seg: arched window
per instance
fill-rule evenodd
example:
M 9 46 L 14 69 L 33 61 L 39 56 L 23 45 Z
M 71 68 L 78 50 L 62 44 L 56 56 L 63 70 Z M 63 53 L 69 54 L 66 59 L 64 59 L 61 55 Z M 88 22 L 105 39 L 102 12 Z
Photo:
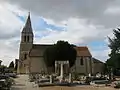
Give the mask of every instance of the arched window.
M 26 42 L 26 36 L 24 36 L 24 42 Z
M 83 57 L 81 57 L 80 61 L 80 65 L 84 65 Z
M 27 42 L 29 42 L 29 36 L 27 36 Z

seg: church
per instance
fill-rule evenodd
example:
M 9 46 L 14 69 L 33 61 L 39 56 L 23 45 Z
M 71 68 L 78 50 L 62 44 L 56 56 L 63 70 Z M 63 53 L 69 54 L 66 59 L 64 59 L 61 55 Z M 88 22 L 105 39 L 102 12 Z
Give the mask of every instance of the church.
M 47 48 L 52 46 L 52 44 L 36 44 L 32 43 L 34 42 L 34 35 L 31 22 L 30 14 L 29 14 L 24 27 L 23 28 L 21 33 L 21 37 L 19 51 L 19 59 L 17 59 L 18 66 L 17 69 L 17 73 L 21 74 L 30 73 L 43 73 L 41 72 L 48 73 L 53 72 L 52 68 L 51 67 L 47 67 L 45 63 L 44 58 L 43 56 L 45 51 Z M 86 74 L 84 75 L 93 74 L 98 72 L 102 72 L 103 71 L 102 67 L 103 69 L 103 62 L 102 62 L 98 60 L 93 59 L 93 58 L 87 46 L 79 46 L 75 47 L 77 54 L 75 64 L 70 68 L 70 72 L 76 72 L 80 74 Z M 97 63 L 95 62 L 98 61 Z

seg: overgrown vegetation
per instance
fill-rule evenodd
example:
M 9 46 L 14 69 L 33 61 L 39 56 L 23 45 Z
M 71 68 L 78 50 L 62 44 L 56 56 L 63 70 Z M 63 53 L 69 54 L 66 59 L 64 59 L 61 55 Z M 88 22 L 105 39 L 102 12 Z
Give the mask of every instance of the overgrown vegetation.
M 66 41 L 57 41 L 57 43 L 50 47 L 46 49 L 45 53 L 44 54 L 44 58 L 46 62 L 47 65 L 50 66 L 54 66 L 54 62 L 55 60 L 59 60 L 64 61 L 65 60 L 69 60 L 70 64 L 70 67 L 73 66 L 74 63 L 76 59 L 76 53 L 77 55 L 75 48 L 74 50 L 75 45 L 70 44 Z
M 110 71 L 111 67 L 115 75 L 116 74 L 119 72 L 120 68 L 120 29 L 118 28 L 113 30 L 114 37 L 112 38 L 108 37 L 110 45 L 109 43 L 110 50 L 111 48 L 111 53 L 109 55 L 109 59 L 106 61 L 107 67 Z

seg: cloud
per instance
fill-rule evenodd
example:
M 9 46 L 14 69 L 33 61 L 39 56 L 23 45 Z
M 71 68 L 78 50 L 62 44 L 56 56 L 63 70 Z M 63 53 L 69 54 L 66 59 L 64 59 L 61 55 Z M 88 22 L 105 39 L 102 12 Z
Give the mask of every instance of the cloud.
M 105 39 L 107 34 L 109 34 L 109 29 L 106 29 L 102 26 L 94 26 L 93 24 L 89 24 L 88 25 L 87 20 L 76 18 L 72 18 L 68 20 L 67 23 L 66 29 L 68 30 L 63 31 L 59 31 L 51 30 L 47 36 L 43 37 L 39 40 L 42 40 L 38 42 L 42 43 L 43 42 L 45 43 L 52 42 L 52 43 L 57 41 L 58 40 L 63 39 L 61 40 L 66 40 L 72 43 L 78 43 L 76 44 L 82 43 L 86 43 L 96 40 L 103 40 Z M 100 37 L 97 36 L 101 35 L 100 36 Z M 93 33 L 94 31 L 94 35 Z
M 0 49 L 1 49 L 0 53 L 1 53 L 0 57 L 5 59 L 5 63 L 7 63 L 9 59 L 14 60 L 12 59 L 19 55 L 17 54 L 19 45 L 20 35 L 20 31 L 24 24 L 26 16 L 28 11 L 31 11 L 32 15 L 32 23 L 36 38 L 35 39 L 35 43 L 54 43 L 58 40 L 66 40 L 77 45 L 87 45 L 90 49 L 91 53 L 96 57 L 102 59 L 100 60 L 104 60 L 107 58 L 107 54 L 109 50 L 106 45 L 94 45 L 90 46 L 89 44 L 90 42 L 101 41 L 108 43 L 106 36 L 107 36 L 111 35 L 112 31 L 112 29 L 118 26 L 120 22 L 119 23 L 120 19 L 118 14 L 120 2 L 119 0 L 48 0 L 19 0 L 0 0 L 0 13 L 1 11 L 0 15 L 0 42 L 1 44 Z M 5 52 L 9 52 L 11 54 L 9 54 Z M 97 47 L 93 48 L 93 46 Z
M 18 49 L 19 45 L 18 41 L 20 40 L 14 39 L 10 40 L 0 40 L 0 58 L 3 62 L 2 63 L 6 65 L 9 65 L 10 62 L 15 60 L 15 58 L 18 58 L 19 53 L 18 55 L 19 47 Z
M 0 13 L 1 11 L 0 16 L 0 33 L 1 31 L 0 35 L 0 39 L 5 39 L 3 38 L 8 39 L 18 36 L 18 34 L 19 30 L 17 29 L 21 28 L 21 27 L 23 23 L 17 18 L 15 18 L 17 17 L 13 14 L 7 9 L 8 7 L 6 9 L 7 4 L 5 3 L 1 4 L 0 5 Z
M 21 1 L 15 0 L 7 0 L 9 1 L 13 4 L 14 3 L 19 5 L 28 10 L 30 10 L 36 13 L 39 13 L 39 15 L 48 17 L 52 18 L 56 18 L 57 20 L 61 19 L 65 18 L 64 19 L 68 18 L 72 16 L 76 16 L 74 17 L 79 16 L 77 17 L 82 16 L 87 16 L 94 17 L 98 15 L 100 15 L 100 14 L 109 4 L 109 2 L 110 4 L 112 0 L 102 0 L 98 1 L 94 0 L 78 0 L 80 1 L 76 0 L 49 0 L 50 1 L 46 0 L 34 0 L 36 1 L 29 0 L 23 1 L 25 0 L 19 0 Z M 94 8 L 95 7 L 97 8 Z
M 110 7 L 107 9 L 105 9 L 107 10 L 103 13 L 113 15 L 117 16 L 115 15 L 120 15 L 120 7 Z
M 22 7 L 23 8 L 36 14 L 37 15 L 42 16 L 42 17 L 51 19 L 57 22 L 61 21 L 66 20 L 73 17 L 78 18 L 84 18 L 89 20 L 89 22 L 91 22 L 95 24 L 100 24 L 110 28 L 110 27 L 114 28 L 117 24 L 119 24 L 120 19 L 117 18 L 119 17 L 112 17 L 114 16 L 104 14 L 105 11 L 110 7 L 115 7 L 120 5 L 120 1 L 118 0 L 48 0 L 50 1 L 46 0 L 25 0 L 27 1 L 21 0 L 7 0 L 12 4 L 17 4 L 17 5 Z M 113 22 L 112 24 L 110 23 Z
M 15 12 L 16 11 L 17 11 L 18 8 L 11 5 L 9 3 L 0 1 L 0 58 L 3 62 L 3 64 L 8 65 L 9 63 L 10 62 L 16 58 L 18 58 L 18 50 L 19 44 L 18 46 L 18 41 L 20 37 L 20 30 L 23 24 L 23 22 L 17 18 L 15 14 L 12 11 L 13 8 Z M 18 11 L 20 11 L 19 9 Z

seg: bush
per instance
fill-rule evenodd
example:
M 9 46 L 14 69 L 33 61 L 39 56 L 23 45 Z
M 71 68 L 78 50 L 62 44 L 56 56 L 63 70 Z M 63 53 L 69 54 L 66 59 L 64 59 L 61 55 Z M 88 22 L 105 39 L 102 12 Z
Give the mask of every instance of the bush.
M 76 80 L 80 79 L 79 78 L 79 74 L 75 72 L 71 75 L 73 75 L 73 79 Z
M 85 83 L 90 84 L 91 80 L 91 78 L 90 77 L 86 77 Z

